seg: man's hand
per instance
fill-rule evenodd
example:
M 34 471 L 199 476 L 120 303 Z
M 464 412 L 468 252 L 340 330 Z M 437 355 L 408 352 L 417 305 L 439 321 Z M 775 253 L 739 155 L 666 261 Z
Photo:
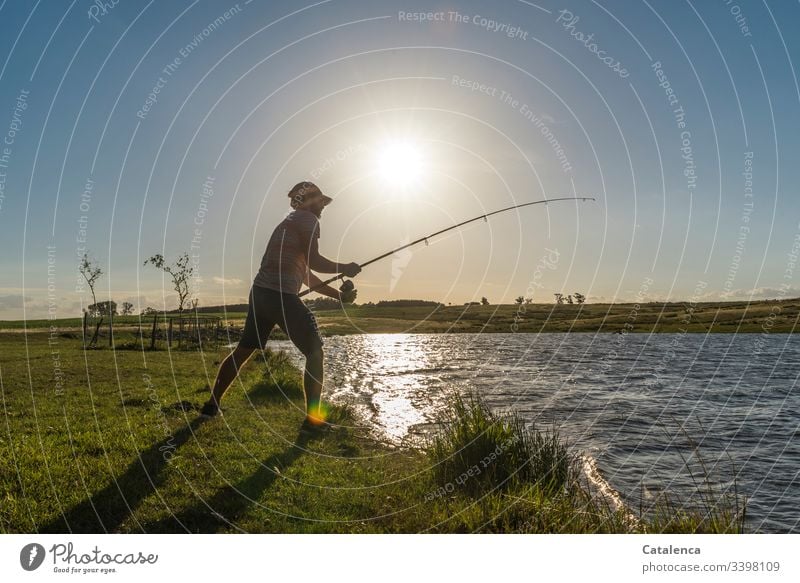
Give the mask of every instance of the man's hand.
M 341 273 L 347 277 L 354 277 L 360 273 L 361 267 L 357 263 L 354 262 L 346 264 L 340 265 Z
M 340 290 L 338 293 L 340 301 L 344 304 L 349 304 L 354 302 L 357 296 L 357 290 L 353 288 L 354 289 Z

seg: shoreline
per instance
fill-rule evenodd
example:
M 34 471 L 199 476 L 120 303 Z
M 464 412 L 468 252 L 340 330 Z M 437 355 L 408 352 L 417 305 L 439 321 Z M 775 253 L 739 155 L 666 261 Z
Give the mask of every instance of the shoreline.
M 99 349 L 84 351 L 78 339 L 62 339 L 57 346 L 62 389 L 53 384 L 49 334 L 40 331 L 21 343 L 17 335 L 0 335 L 0 364 L 3 370 L 5 416 L 10 438 L 0 445 L 0 494 L 10 501 L 0 520 L 4 532 L 111 532 L 418 533 L 520 533 L 741 532 L 742 525 L 729 514 L 708 516 L 665 505 L 650 518 L 633 525 L 626 512 L 612 509 L 602 498 L 592 494 L 578 473 L 579 457 L 557 434 L 526 429 L 516 418 L 493 413 L 479 401 L 462 400 L 451 409 L 435 444 L 395 446 L 364 430 L 349 405 L 329 403 L 329 421 L 341 427 L 310 441 L 297 432 L 303 418 L 302 374 L 284 354 L 266 350 L 242 371 L 240 388 L 224 400 L 225 419 L 201 421 L 197 412 L 208 392 L 198 358 L 213 368 L 225 354 L 226 350 L 186 351 L 160 349 L 153 351 Z M 79 470 L 82 488 L 74 488 L 76 466 Z M 37 416 L 27 414 L 35 403 Z M 50 482 L 41 474 L 46 465 Z M 60 495 L 48 494 L 48 484 Z
M 381 331 L 349 331 L 330 333 L 326 333 L 322 325 L 320 326 L 323 338 L 331 337 L 359 335 L 455 335 L 462 334 L 515 335 L 536 335 L 541 334 L 564 335 L 605 335 L 612 336 L 621 335 L 620 332 L 601 330 L 596 331 L 580 330 L 566 331 L 554 330 L 532 331 L 520 331 L 516 332 L 496 330 L 471 330 L 467 329 L 448 331 L 405 331 L 401 330 Z M 684 334 L 741 335 L 753 335 L 764 334 L 764 331 L 746 330 L 742 331 L 718 330 L 687 330 L 683 331 L 663 330 L 656 331 L 640 330 L 636 330 L 622 333 L 622 335 L 680 335 Z M 21 334 L 25 333 L 36 334 L 49 330 L 49 326 L 39 326 L 35 327 L 0 328 L 0 334 Z M 78 334 L 82 332 L 82 327 L 65 327 L 55 326 L 55 330 L 60 333 L 73 333 Z M 791 336 L 800 333 L 800 329 L 795 330 L 771 331 L 769 335 L 782 335 Z M 138 330 L 137 326 L 126 326 L 115 327 L 115 332 L 133 333 Z M 279 331 L 276 329 L 270 339 L 286 339 L 282 336 L 278 336 Z M 98 338 L 107 338 L 102 330 Z

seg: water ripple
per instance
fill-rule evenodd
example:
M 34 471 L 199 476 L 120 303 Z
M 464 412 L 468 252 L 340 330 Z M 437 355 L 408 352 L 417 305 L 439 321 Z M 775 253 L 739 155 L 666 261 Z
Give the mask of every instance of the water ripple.
M 572 444 L 596 458 L 597 467 L 612 488 L 632 502 L 664 489 L 692 486 L 686 464 L 696 463 L 698 450 L 707 468 L 713 468 L 720 485 L 731 484 L 735 473 L 739 490 L 748 496 L 749 528 L 769 532 L 800 532 L 800 393 L 797 388 L 800 338 L 776 333 L 755 343 L 754 335 L 717 334 L 708 336 L 687 334 L 633 335 L 549 334 L 387 334 L 326 337 L 326 397 L 353 401 L 381 432 L 398 442 L 429 424 L 448 406 L 447 391 L 473 389 L 482 393 L 493 408 L 515 410 L 528 422 L 546 426 L 554 424 Z M 301 365 L 303 357 L 284 341 L 274 347 L 287 349 Z

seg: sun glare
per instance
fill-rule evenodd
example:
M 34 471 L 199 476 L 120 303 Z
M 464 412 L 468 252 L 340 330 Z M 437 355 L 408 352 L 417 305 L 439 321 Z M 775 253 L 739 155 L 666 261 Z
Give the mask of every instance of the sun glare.
M 413 143 L 397 141 L 384 144 L 378 153 L 377 166 L 377 172 L 381 179 L 390 185 L 403 187 L 415 184 L 420 179 L 422 172 L 422 157 L 418 148 Z

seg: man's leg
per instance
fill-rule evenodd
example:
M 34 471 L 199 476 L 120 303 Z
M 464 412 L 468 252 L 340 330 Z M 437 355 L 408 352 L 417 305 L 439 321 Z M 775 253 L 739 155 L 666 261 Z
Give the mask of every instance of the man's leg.
M 306 361 L 304 376 L 304 389 L 306 404 L 306 414 L 309 421 L 313 423 L 320 423 L 324 421 L 324 415 L 320 408 L 321 404 L 321 397 L 323 382 L 323 353 L 322 346 L 318 345 L 313 348 L 305 355 Z
M 224 394 L 238 375 L 241 369 L 256 349 L 264 346 L 274 325 L 274 321 L 264 314 L 265 308 L 265 291 L 253 287 L 251 290 L 248 311 L 242 335 L 236 348 L 221 363 L 209 400 L 201 410 L 201 415 L 209 417 L 216 416 L 219 412 L 219 406 Z
M 240 370 L 256 349 L 252 348 L 237 346 L 223 361 L 220 366 L 217 375 L 212 391 L 210 402 L 218 407 L 226 391 L 238 375 Z
M 324 420 L 325 415 L 321 407 L 321 396 L 323 384 L 323 345 L 315 317 L 308 307 L 296 296 L 283 295 L 282 300 L 282 316 L 283 322 L 278 323 L 290 339 L 306 358 L 304 377 L 304 389 L 306 409 L 306 421 L 315 425 L 321 424 Z

